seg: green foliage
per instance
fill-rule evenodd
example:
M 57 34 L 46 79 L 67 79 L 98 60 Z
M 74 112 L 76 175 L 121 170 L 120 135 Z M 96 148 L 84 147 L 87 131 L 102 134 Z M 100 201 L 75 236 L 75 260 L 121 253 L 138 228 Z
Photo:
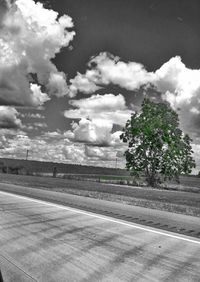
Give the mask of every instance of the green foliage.
M 148 99 L 144 99 L 141 110 L 139 113 L 132 114 L 131 119 L 127 121 L 126 125 L 121 136 L 120 137 L 123 141 L 128 143 L 128 148 L 125 153 L 126 161 L 126 167 L 134 176 L 139 177 L 142 175 L 146 176 L 147 183 L 151 186 L 155 186 L 159 183 L 174 178 L 178 179 L 180 174 L 189 174 L 194 166 L 195 168 L 195 163 L 192 157 L 192 149 L 190 144 L 191 140 L 189 136 L 183 134 L 179 127 L 178 115 L 167 103 L 156 103 Z

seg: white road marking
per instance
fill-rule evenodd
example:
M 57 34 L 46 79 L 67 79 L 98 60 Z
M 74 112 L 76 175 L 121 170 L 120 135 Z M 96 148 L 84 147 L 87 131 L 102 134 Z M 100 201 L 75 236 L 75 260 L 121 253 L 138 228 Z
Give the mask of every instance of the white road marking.
M 116 223 L 130 227 L 131 227 L 145 231 L 150 232 L 157 234 L 166 236 L 168 237 L 177 239 L 185 241 L 192 243 L 199 244 L 200 246 L 200 239 L 199 242 L 197 238 L 197 240 L 191 239 L 187 236 L 184 237 L 179 235 L 173 235 L 173 234 L 166 231 L 160 231 L 157 229 L 148 227 L 144 227 L 138 224 L 130 223 L 128 223 L 122 220 L 114 219 L 110 217 L 106 216 L 98 215 L 94 213 L 90 212 L 83 211 L 75 208 L 67 207 L 66 206 L 53 203 L 42 200 L 39 200 L 31 198 L 32 197 L 18 195 L 7 192 L 0 191 L 1 194 L 4 194 L 22 199 L 29 201 L 38 203 L 49 206 L 56 207 L 60 209 L 71 211 L 77 213 L 82 214 L 101 219 L 115 223 Z

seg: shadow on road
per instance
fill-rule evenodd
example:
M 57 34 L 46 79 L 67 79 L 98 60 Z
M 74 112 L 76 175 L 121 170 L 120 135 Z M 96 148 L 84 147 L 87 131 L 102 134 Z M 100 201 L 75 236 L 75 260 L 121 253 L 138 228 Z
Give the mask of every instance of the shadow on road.
M 1 269 L 0 271 L 0 282 L 3 282 L 3 277 L 2 276 Z

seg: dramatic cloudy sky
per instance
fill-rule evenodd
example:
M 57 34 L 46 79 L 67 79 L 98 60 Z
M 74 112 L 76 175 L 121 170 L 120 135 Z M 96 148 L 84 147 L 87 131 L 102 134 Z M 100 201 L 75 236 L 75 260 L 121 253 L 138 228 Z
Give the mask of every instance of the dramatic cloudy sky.
M 31 0 L 0 0 L 0 157 L 17 158 L 25 158 L 28 149 L 30 159 L 116 167 L 124 167 L 123 153 L 127 145 L 120 143 L 119 136 L 126 121 L 134 111 L 139 110 L 144 94 L 155 99 L 168 101 L 179 114 L 181 129 L 193 138 L 193 146 L 198 171 L 200 167 L 200 23 L 199 16 L 200 0 L 64 0 L 35 1 Z

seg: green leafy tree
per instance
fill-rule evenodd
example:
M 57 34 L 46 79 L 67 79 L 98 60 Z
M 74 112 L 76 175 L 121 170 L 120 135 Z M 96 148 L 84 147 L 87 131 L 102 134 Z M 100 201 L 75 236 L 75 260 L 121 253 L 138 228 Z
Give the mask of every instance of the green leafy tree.
M 195 167 L 195 162 L 192 157 L 193 152 L 190 143 L 192 141 L 188 135 L 184 135 L 182 131 L 179 128 L 179 123 L 178 114 L 171 108 L 169 104 L 163 103 L 157 103 L 145 98 L 142 104 L 141 112 L 132 114 L 131 118 L 127 122 L 122 134 L 120 137 L 123 141 L 128 143 L 128 148 L 125 152 L 126 162 L 126 168 L 131 171 L 132 175 L 139 177 L 144 174 L 148 185 L 153 186 L 153 187 L 164 181 L 174 178 L 179 180 L 179 174 L 187 174 L 191 172 L 193 167 Z

